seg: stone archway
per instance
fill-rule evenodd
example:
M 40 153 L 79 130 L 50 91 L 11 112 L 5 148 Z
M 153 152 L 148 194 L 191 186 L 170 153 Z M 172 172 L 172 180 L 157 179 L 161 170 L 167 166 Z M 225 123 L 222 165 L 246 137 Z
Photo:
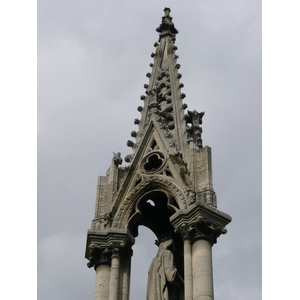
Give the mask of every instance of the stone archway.
M 128 230 L 135 238 L 139 235 L 138 226 L 145 226 L 153 232 L 157 239 L 155 242 L 157 245 L 163 240 L 170 237 L 173 239 L 174 245 L 174 255 L 175 265 L 181 278 L 184 278 L 184 268 L 183 245 L 182 239 L 180 235 L 174 231 L 174 228 L 170 222 L 170 218 L 176 211 L 179 208 L 177 203 L 173 197 L 164 190 L 156 189 L 157 190 L 152 190 L 146 193 L 138 199 L 129 219 L 128 224 Z
M 156 189 L 148 192 L 142 195 L 137 201 L 135 206 L 132 210 L 128 223 L 128 229 L 135 238 L 138 234 L 137 230 L 138 226 L 143 225 L 151 229 L 158 238 L 166 234 L 170 233 L 174 234 L 174 229 L 169 220 L 171 216 L 175 213 L 176 209 L 178 206 L 176 202 L 172 196 L 166 192 L 160 189 Z

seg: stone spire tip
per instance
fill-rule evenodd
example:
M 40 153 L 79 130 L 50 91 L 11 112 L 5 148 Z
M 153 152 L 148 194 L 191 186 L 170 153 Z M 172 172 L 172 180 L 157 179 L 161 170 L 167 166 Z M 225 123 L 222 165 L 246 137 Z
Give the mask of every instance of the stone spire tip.
M 164 10 L 165 14 L 162 18 L 162 21 L 158 28 L 157 27 L 156 31 L 159 32 L 159 41 L 160 41 L 162 37 L 168 36 L 175 37 L 175 36 L 178 32 L 178 31 L 175 27 L 172 21 L 172 17 L 170 15 L 171 9 L 167 7 L 166 6 Z

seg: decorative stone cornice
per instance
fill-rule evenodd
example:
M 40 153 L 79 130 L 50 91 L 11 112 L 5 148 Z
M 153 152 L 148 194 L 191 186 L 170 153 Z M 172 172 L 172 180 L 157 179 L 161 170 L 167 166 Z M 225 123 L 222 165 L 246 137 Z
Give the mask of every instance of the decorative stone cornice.
M 195 203 L 185 210 L 181 210 L 177 212 L 171 216 L 170 220 L 172 224 L 175 229 L 175 232 L 180 233 L 183 239 L 189 237 L 194 241 L 198 239 L 207 239 L 213 244 L 217 242 L 217 238 L 222 234 L 224 234 L 228 231 L 225 228 L 226 225 L 231 222 L 231 217 L 215 208 L 204 203 Z

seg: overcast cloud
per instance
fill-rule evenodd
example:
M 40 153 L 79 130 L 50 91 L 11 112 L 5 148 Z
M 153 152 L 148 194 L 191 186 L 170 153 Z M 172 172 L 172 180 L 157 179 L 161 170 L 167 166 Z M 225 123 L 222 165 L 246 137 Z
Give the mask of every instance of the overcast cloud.
M 261 299 L 261 119 L 262 72 L 261 63 L 261 4 L 260 0 L 172 1 L 126 1 L 38 0 L 38 7 L 38 300 L 54 300 L 93 299 L 95 278 L 95 270 L 86 268 L 85 252 L 86 235 L 94 214 L 97 176 L 105 174 L 110 165 L 113 152 L 121 152 L 123 158 L 132 151 L 125 145 L 132 130 L 137 129 L 133 122 L 140 115 L 136 108 L 141 104 L 140 96 L 144 93 L 143 85 L 149 81 L 145 74 L 150 71 L 149 63 L 154 60 L 149 56 L 154 50 L 153 44 L 158 40 L 158 34 L 155 30 L 160 23 L 164 7 L 170 7 L 174 23 L 179 32 L 176 42 L 184 87 L 185 100 L 190 110 L 206 111 L 203 120 L 203 144 L 212 147 L 214 189 L 217 194 L 218 208 L 231 216 L 234 220 L 227 227 L 228 233 L 220 238 L 213 248 L 214 282 L 215 300 L 246 300 Z M 145 299 L 147 271 L 156 250 L 152 233 L 142 229 L 134 248 L 131 290 L 131 300 Z

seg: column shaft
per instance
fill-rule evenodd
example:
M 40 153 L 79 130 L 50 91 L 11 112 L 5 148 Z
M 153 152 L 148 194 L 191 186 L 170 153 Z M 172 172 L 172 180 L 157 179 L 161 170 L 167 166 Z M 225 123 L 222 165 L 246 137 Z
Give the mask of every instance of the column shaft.
M 196 240 L 193 244 L 192 249 L 192 256 L 193 278 L 193 300 L 214 300 L 213 287 L 213 279 L 212 264 L 212 260 L 211 243 L 205 239 Z
M 109 298 L 109 290 L 110 266 L 107 264 L 102 264 L 97 267 L 96 272 L 95 291 L 94 296 L 94 300 L 108 300 Z
M 110 278 L 109 291 L 109 300 L 117 300 L 118 298 L 118 292 L 119 280 L 120 262 L 120 256 L 118 255 L 112 255 L 111 264 Z
M 192 266 L 192 250 L 190 240 L 189 238 L 185 238 L 184 241 L 184 282 L 185 296 L 185 300 L 192 300 L 193 298 L 193 285 Z
M 121 299 L 124 300 L 129 300 L 130 292 L 130 276 L 131 260 L 131 256 L 129 256 L 124 259 L 123 269 L 122 288 L 122 295 Z

